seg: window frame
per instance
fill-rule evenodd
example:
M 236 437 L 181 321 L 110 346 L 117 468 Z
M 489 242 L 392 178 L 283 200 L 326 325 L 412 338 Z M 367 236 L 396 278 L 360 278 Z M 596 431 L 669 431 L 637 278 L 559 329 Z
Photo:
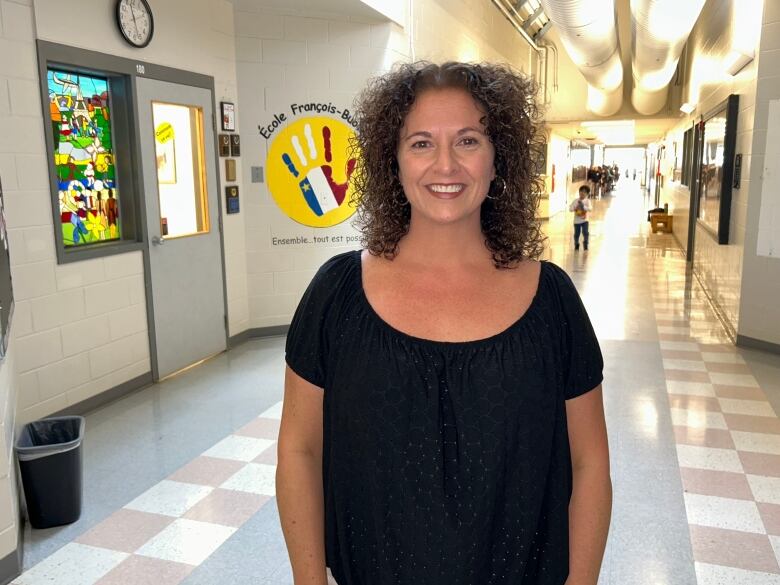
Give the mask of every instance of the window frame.
M 37 40 L 39 79 L 42 104 L 48 170 L 57 263 L 64 264 L 135 251 L 143 248 L 142 192 L 139 188 L 138 159 L 139 150 L 136 144 L 132 71 L 127 60 L 100 53 Z M 50 69 L 105 78 L 108 82 L 111 110 L 112 140 L 119 205 L 120 239 L 80 246 L 65 246 L 62 234 L 57 170 L 54 157 L 55 147 L 54 140 L 50 131 L 51 117 L 49 106 L 48 73 Z
M 732 198 L 732 184 L 736 143 L 737 126 L 739 109 L 739 94 L 732 94 L 708 112 L 702 119 L 702 147 L 699 154 L 699 164 L 701 168 L 706 137 L 706 122 L 721 114 L 725 116 L 726 122 L 723 138 L 724 150 L 720 185 L 718 211 L 717 230 L 700 218 L 702 189 L 700 184 L 696 197 L 696 223 L 720 245 L 729 245 Z

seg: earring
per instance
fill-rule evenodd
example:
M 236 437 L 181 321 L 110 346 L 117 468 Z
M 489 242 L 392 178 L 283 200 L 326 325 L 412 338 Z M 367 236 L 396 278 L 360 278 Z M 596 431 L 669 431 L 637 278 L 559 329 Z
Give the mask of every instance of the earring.
M 496 195 L 491 196 L 490 189 L 485 197 L 492 200 L 498 199 L 503 196 L 506 191 L 506 181 L 501 176 L 496 176 L 494 180 L 494 185 L 500 180 L 501 184 L 500 192 Z
M 403 192 L 403 188 L 400 188 L 395 192 L 394 197 L 397 203 L 402 207 L 410 205 L 410 203 L 408 199 Z

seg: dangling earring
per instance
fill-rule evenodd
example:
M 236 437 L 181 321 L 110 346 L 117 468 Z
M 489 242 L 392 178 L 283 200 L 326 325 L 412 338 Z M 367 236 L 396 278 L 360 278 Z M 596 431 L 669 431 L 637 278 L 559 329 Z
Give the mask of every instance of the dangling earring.
M 394 194 L 394 198 L 398 204 L 402 207 L 409 206 L 410 204 L 409 199 L 405 196 L 402 186 Z
M 494 184 L 497 184 L 500 179 L 501 184 L 501 188 L 497 195 L 491 196 L 490 189 L 486 196 L 489 199 L 494 200 L 498 199 L 502 197 L 506 191 L 506 182 L 501 176 L 496 176 L 494 180 Z

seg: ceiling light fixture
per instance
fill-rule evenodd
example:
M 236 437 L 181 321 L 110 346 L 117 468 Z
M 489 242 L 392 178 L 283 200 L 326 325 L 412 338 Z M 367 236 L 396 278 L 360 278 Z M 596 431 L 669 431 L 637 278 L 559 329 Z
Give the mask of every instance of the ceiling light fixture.
M 685 102 L 687 103 L 683 103 L 680 107 L 680 111 L 681 111 L 687 115 L 690 115 L 695 109 L 695 104 L 689 103 L 691 102 Z
M 595 134 L 599 142 L 608 145 L 629 145 L 634 143 L 635 139 L 635 120 L 598 120 L 596 121 L 583 121 L 580 125 L 590 134 Z
M 741 52 L 737 50 L 731 50 L 724 61 L 725 68 L 729 75 L 734 76 L 754 59 L 753 53 L 747 54 Z

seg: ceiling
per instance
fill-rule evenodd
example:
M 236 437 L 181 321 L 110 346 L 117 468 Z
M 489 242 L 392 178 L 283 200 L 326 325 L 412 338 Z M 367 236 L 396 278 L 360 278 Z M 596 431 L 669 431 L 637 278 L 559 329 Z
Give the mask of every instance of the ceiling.
M 598 143 L 617 144 L 606 136 L 604 130 L 609 129 L 611 124 L 615 124 L 620 121 L 611 119 L 607 121 L 592 119 L 596 126 L 582 126 L 580 122 L 548 123 L 547 127 L 557 134 L 570 140 L 580 140 L 592 144 Z M 627 144 L 648 144 L 662 139 L 665 133 L 679 123 L 679 118 L 660 118 L 648 119 L 638 118 L 633 120 L 633 133 L 634 141 Z M 625 142 L 620 145 L 627 145 Z
M 338 15 L 348 17 L 356 17 L 362 19 L 374 21 L 387 20 L 381 13 L 369 6 L 361 0 L 231 0 L 238 10 L 254 11 L 264 8 L 272 8 L 304 13 L 309 16 L 326 15 Z

